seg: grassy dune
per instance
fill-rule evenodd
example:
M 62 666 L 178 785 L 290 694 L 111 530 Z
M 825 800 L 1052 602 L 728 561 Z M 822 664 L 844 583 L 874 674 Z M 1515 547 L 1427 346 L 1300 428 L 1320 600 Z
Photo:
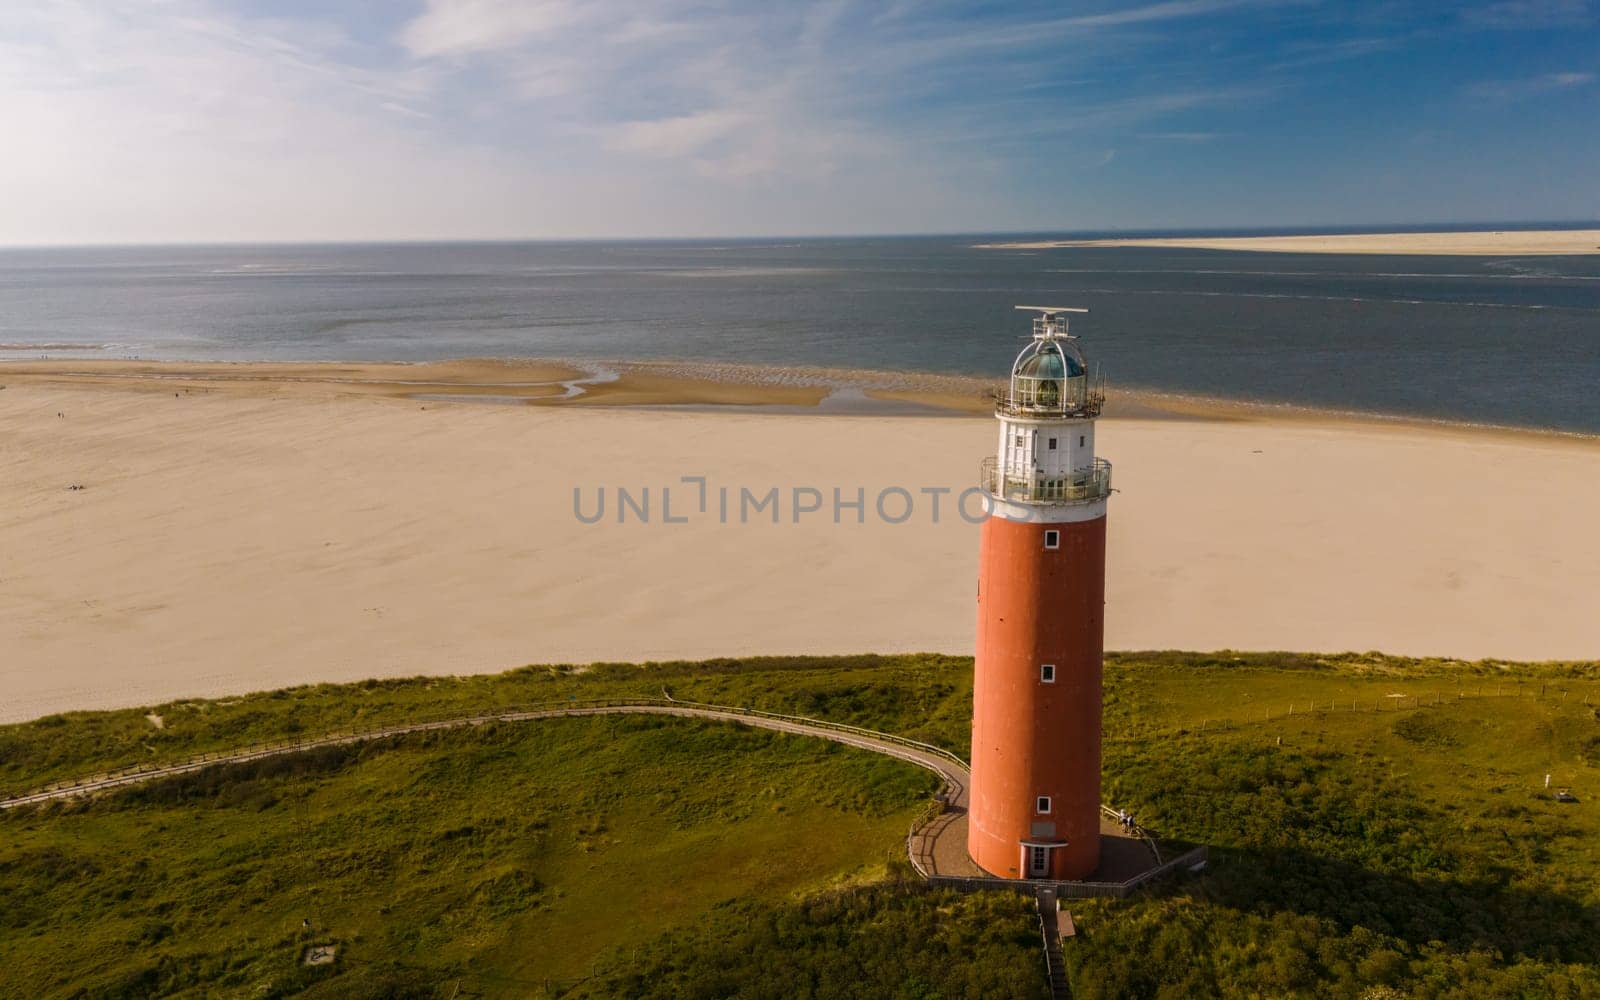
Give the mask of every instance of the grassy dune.
M 906 824 L 935 788 L 934 778 L 901 762 L 819 741 L 731 726 L 616 716 L 442 733 L 301 754 L 152 784 L 99 801 L 0 818 L 1 965 L 16 995 L 167 995 L 212 984 L 228 995 L 291 995 L 327 976 L 295 965 L 307 941 L 330 941 L 342 948 L 340 996 L 364 982 L 468 979 L 484 992 L 515 997 L 542 990 L 545 981 L 585 977 L 607 952 L 692 922 L 717 903 L 747 897 L 778 903 L 846 881 L 879 881 L 897 861 Z
M 1131 684 L 1118 715 L 1130 715 L 1128 736 L 1107 747 L 1107 793 L 1130 803 L 1157 828 L 1215 845 L 1213 872 L 1176 890 L 1115 904 L 1088 901 L 1077 909 L 1087 933 L 1066 952 L 1077 997 L 1184 996 L 1214 992 L 1263 995 L 1600 996 L 1600 691 L 1591 668 L 1521 668 L 1510 673 L 1399 667 L 1382 664 L 1279 672 L 1250 666 L 1179 670 L 1163 684 Z M 1542 790 L 1548 772 L 1555 787 L 1572 786 L 1583 802 L 1563 805 Z M 1184 708 L 1157 708 L 1153 696 L 1161 690 L 1184 697 Z M 1222 708 L 1250 721 L 1217 727 Z M 1410 681 L 1420 707 L 1400 708 Z M 1181 723 L 1163 732 L 1150 714 Z M 1307 713 L 1313 691 L 1324 708 Z M 1204 732 L 1195 717 L 1212 716 Z M 1300 708 L 1285 715 L 1291 695 Z
M 363 731 L 403 722 L 458 717 L 489 709 L 564 703 L 572 699 L 660 697 L 664 687 L 679 699 L 794 710 L 842 721 L 875 723 L 962 751 L 970 696 L 970 659 L 941 656 L 752 658 L 652 665 L 601 664 L 579 667 L 530 667 L 498 675 L 370 681 L 357 684 L 308 686 L 229 699 L 180 701 L 150 708 L 52 715 L 30 723 L 0 726 L 0 791 L 20 793 L 53 781 L 108 769 L 175 761 L 250 744 L 302 739 L 335 731 Z
M 561 993 L 580 996 L 1024 996 L 1043 988 L 1035 932 L 1020 896 L 956 897 L 902 887 L 901 836 L 934 782 L 911 766 L 813 740 L 680 720 L 618 717 L 556 720 L 409 737 L 201 773 L 82 803 L 0 815 L 0 965 L 25 996 L 444 996 Z M 1380 657 L 1145 653 L 1107 658 L 1105 795 L 1171 837 L 1213 844 L 1211 871 L 1127 901 L 1085 901 L 1073 907 L 1081 933 L 1065 950 L 1077 997 L 1240 995 L 1600 996 L 1600 664 L 1467 664 Z M 56 777 L 287 737 L 574 698 L 660 695 L 789 711 L 900 732 L 965 752 L 971 661 L 939 656 L 862 657 L 521 670 L 497 677 L 383 682 L 158 706 L 164 729 L 137 711 L 77 714 L 0 728 L 0 786 L 20 791 Z M 338 942 L 339 960 L 318 970 L 296 964 L 308 941 Z M 1542 790 L 1546 772 L 1584 801 L 1559 805 Z

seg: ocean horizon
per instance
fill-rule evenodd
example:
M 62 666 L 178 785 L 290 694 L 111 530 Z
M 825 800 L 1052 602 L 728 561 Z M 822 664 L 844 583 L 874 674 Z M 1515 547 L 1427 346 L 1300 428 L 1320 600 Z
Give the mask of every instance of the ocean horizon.
M 1025 343 L 1029 319 L 1011 308 L 1021 303 L 1088 307 L 1073 326 L 1114 387 L 1468 422 L 1600 433 L 1593 388 L 1600 383 L 1600 256 L 1557 257 L 1299 254 L 1161 248 L 975 249 L 977 242 L 1201 235 L 1184 233 L 1116 232 L 967 234 L 936 236 L 65 247 L 0 249 L 0 356 L 211 361 L 420 361 L 467 357 L 669 360 L 998 375 L 1008 348 Z M 1319 228 L 1316 233 L 1469 231 L 1483 225 Z M 1311 229 L 1206 230 L 1209 236 L 1286 235 Z M 1494 229 L 1577 228 L 1583 224 L 1493 223 Z

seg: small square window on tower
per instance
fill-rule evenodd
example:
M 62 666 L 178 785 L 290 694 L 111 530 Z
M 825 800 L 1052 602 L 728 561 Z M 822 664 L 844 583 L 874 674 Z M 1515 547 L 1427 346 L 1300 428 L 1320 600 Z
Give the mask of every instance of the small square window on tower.
M 1080 439 L 1079 446 L 1084 448 L 1086 441 L 1086 435 L 1080 435 Z
M 1040 669 L 1040 679 L 1042 683 L 1054 683 L 1056 678 L 1056 669 L 1054 664 L 1041 664 Z
M 1048 530 L 1044 532 L 1044 549 L 1051 550 L 1059 549 L 1060 545 L 1060 534 L 1059 530 Z
M 1048 440 L 1048 450 L 1057 450 L 1057 438 L 1051 436 Z
M 1051 811 L 1052 804 L 1050 796 L 1038 796 L 1036 800 L 1036 812 L 1040 814 L 1049 814 Z

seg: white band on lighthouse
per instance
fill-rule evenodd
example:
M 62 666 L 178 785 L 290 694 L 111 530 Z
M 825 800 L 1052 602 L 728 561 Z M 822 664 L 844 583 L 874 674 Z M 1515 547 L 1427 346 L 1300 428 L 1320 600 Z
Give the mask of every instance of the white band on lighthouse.
M 1024 523 L 1049 524 L 1079 523 L 1093 521 L 1107 516 L 1107 500 L 1104 496 L 1092 502 L 1068 505 L 1054 504 L 1036 505 L 1012 502 L 991 494 L 989 498 L 988 516 Z
M 1095 421 L 1104 402 L 1103 381 L 1091 375 L 1075 338 L 1068 333 L 1066 313 L 1087 311 L 1068 307 L 1028 307 L 1017 307 L 1041 312 L 1034 322 L 1033 340 L 1015 359 L 1008 388 L 995 402 L 999 433 L 995 457 L 984 461 L 979 480 L 989 496 L 988 515 L 1022 523 L 1075 523 L 1104 518 L 1110 489 L 1111 464 L 1095 456 Z

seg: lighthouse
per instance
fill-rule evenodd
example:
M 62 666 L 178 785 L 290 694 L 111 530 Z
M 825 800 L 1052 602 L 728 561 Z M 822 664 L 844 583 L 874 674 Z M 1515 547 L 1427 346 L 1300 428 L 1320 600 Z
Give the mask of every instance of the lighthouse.
M 1104 400 L 1103 386 L 1092 379 L 1076 338 L 1069 334 L 1067 316 L 1084 308 L 1018 306 L 1035 313 L 1032 340 L 1014 361 L 1007 389 L 997 397 L 998 445 L 994 456 L 983 461 L 980 478 L 991 513 L 981 526 L 968 835 L 968 854 L 983 870 L 1000 877 L 1075 880 L 1087 879 L 1099 864 L 1103 627 L 1106 520 L 1112 467 L 1095 454 L 1095 424 Z

